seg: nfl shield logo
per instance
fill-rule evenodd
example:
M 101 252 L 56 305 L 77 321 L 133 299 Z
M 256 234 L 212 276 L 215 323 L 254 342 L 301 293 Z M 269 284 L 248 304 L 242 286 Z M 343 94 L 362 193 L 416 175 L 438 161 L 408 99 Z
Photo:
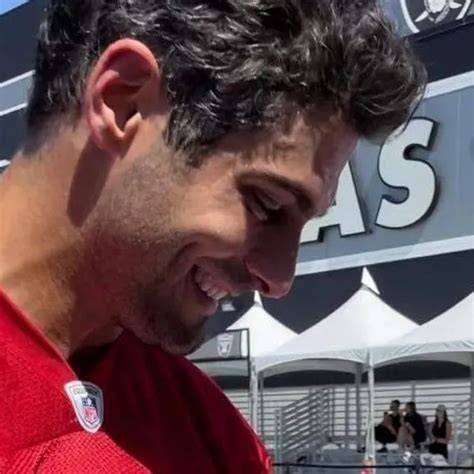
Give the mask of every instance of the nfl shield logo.
M 97 422 L 98 419 L 97 404 L 94 398 L 87 396 L 82 398 L 83 417 L 89 424 L 93 424 Z
M 84 430 L 93 433 L 97 432 L 101 427 L 103 420 L 104 408 L 102 391 L 99 387 L 91 383 L 79 381 L 74 381 L 65 385 L 65 390 L 71 402 L 78 421 Z
M 218 355 L 223 358 L 228 358 L 231 353 L 234 340 L 234 334 L 229 333 L 226 333 L 218 335 L 217 340 L 217 347 Z

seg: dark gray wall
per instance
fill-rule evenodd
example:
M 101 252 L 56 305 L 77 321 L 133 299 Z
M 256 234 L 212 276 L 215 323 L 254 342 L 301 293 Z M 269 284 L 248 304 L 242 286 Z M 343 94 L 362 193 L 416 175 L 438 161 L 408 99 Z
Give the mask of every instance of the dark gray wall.
M 474 251 L 462 252 L 382 264 L 369 267 L 372 275 L 377 284 L 383 300 L 395 309 L 420 324 L 437 316 L 467 296 L 474 288 Z M 330 314 L 349 298 L 360 286 L 362 268 L 354 268 L 343 270 L 307 275 L 298 277 L 290 293 L 281 300 L 263 299 L 265 308 L 274 316 L 295 331 L 301 332 Z M 235 304 L 237 311 L 233 313 L 219 313 L 212 320 L 210 326 L 210 334 L 223 330 L 252 305 L 252 295 L 246 295 L 236 300 Z

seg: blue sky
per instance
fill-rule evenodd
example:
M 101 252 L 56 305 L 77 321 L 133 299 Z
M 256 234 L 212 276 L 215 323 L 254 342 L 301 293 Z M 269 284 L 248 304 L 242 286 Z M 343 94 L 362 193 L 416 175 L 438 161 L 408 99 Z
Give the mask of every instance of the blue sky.
M 0 14 L 2 14 L 12 9 L 25 3 L 30 0 L 0 0 Z

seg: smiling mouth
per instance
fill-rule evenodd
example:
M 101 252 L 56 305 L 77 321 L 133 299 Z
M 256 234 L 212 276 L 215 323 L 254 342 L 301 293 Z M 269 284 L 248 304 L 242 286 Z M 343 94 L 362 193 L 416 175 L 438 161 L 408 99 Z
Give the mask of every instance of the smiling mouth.
M 210 299 L 216 302 L 228 295 L 228 291 L 225 290 L 215 279 L 211 274 L 202 268 L 198 266 L 196 266 L 194 271 L 193 280 L 196 285 L 202 293 Z

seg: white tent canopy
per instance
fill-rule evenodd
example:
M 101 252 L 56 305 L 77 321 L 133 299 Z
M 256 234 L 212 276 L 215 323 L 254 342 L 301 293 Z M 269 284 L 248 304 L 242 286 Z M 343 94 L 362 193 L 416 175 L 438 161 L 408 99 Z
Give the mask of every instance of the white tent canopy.
M 408 333 L 419 325 L 400 314 L 381 300 L 378 290 L 368 270 L 364 267 L 360 289 L 341 306 L 327 317 L 271 353 L 255 358 L 256 369 L 260 377 L 303 370 L 330 370 L 352 372 L 355 376 L 357 407 L 357 445 L 361 444 L 361 415 L 360 396 L 361 374 L 364 367 L 369 368 L 369 404 L 367 425 L 372 427 L 374 414 L 374 376 L 371 355 L 371 348 Z M 375 455 L 375 441 L 372 429 L 367 429 L 367 453 L 372 459 Z
M 226 329 L 231 330 L 248 329 L 249 333 L 249 348 L 247 345 L 247 338 L 242 338 L 242 354 L 248 354 L 251 359 L 263 355 L 274 350 L 283 344 L 296 337 L 296 333 L 281 323 L 273 317 L 264 309 L 260 295 L 256 292 L 254 298 L 254 302 L 251 308 L 238 319 L 238 320 Z M 217 363 L 213 362 L 199 363 L 200 368 L 212 376 L 221 376 L 226 375 L 243 376 L 247 375 L 248 369 L 247 364 L 242 361 L 227 361 L 223 359 Z
M 471 354 L 474 350 L 474 293 L 472 293 L 456 305 L 442 314 L 409 333 L 378 348 L 374 349 L 374 360 L 375 366 L 384 365 L 411 360 L 436 360 L 457 362 L 464 365 L 471 366 Z
M 261 299 L 260 294 L 256 291 L 253 306 L 240 318 L 235 323 L 228 327 L 229 330 L 244 329 L 249 329 L 250 337 L 250 356 L 254 357 L 268 353 L 294 338 L 297 334 L 293 331 L 270 315 L 264 308 Z
M 252 426 L 256 429 L 258 421 L 257 407 L 258 387 L 258 379 L 254 359 L 274 350 L 283 344 L 296 337 L 296 333 L 275 319 L 265 310 L 259 293 L 255 292 L 253 305 L 244 315 L 228 328 L 228 330 L 248 329 L 248 338 L 242 338 L 241 353 L 249 356 L 249 360 L 221 360 L 214 362 L 199 363 L 199 367 L 211 376 L 249 376 L 250 381 L 249 386 L 250 414 Z
M 417 360 L 446 361 L 456 362 L 471 367 L 471 393 L 469 415 L 469 444 L 474 455 L 474 293 L 471 293 L 459 303 L 439 316 L 421 326 L 404 336 L 390 342 L 383 347 L 375 348 L 373 352 L 375 366 L 380 366 Z
M 271 353 L 256 358 L 257 371 L 270 375 L 309 369 L 316 370 L 332 370 L 356 373 L 358 364 L 368 364 L 369 347 L 383 344 L 416 328 L 417 324 L 402 315 L 383 302 L 379 296 L 368 271 L 364 269 L 361 287 L 356 293 L 330 315 Z

